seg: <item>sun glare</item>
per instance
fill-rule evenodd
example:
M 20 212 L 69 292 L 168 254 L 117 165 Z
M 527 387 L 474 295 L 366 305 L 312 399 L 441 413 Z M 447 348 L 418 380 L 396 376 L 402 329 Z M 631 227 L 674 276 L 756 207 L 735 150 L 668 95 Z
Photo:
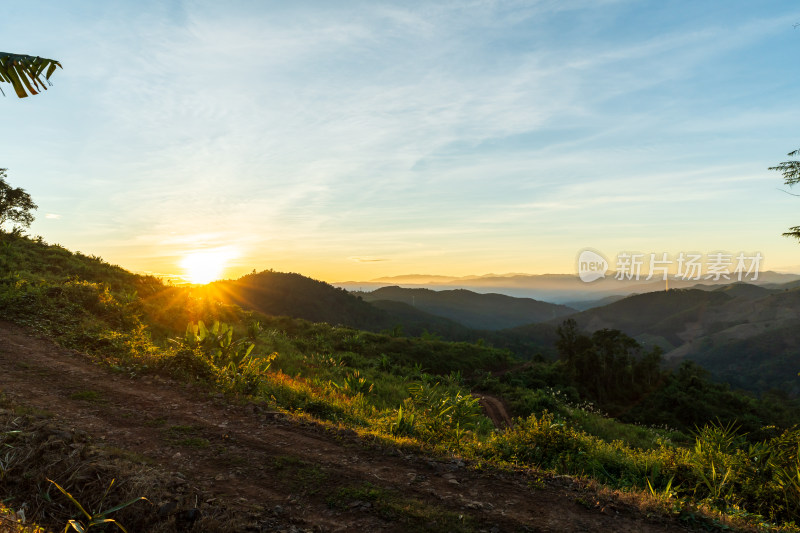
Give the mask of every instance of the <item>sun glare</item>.
M 215 250 L 205 250 L 193 252 L 186 255 L 179 264 L 185 271 L 184 278 L 188 281 L 195 284 L 205 284 L 220 279 L 228 262 L 233 256 L 230 250 L 226 249 L 217 249 Z

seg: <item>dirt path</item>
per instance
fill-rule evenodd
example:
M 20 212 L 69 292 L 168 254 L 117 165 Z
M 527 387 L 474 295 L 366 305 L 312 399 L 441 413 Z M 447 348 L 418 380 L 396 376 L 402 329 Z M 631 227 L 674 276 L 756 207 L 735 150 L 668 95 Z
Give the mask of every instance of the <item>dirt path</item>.
M 570 478 L 552 478 L 534 474 L 478 471 L 458 460 L 444 461 L 404 454 L 366 442 L 349 431 L 333 430 L 261 410 L 256 406 L 229 406 L 223 400 L 168 380 L 149 377 L 133 379 L 100 366 L 83 355 L 59 347 L 9 323 L 0 321 L 0 390 L 14 402 L 52 413 L 54 421 L 87 433 L 94 439 L 141 456 L 195 490 L 252 518 L 253 526 L 249 531 L 447 531 L 445 516 L 452 516 L 478 531 L 586 531 L 651 532 L 686 531 L 677 521 L 651 519 L 625 503 L 603 499 Z M 392 506 L 377 498 L 347 488 L 372 487 L 390 496 Z
M 486 415 L 493 423 L 498 428 L 512 427 L 513 423 L 503 403 L 499 398 L 483 393 L 473 393 L 474 397 L 478 398 L 480 404 Z

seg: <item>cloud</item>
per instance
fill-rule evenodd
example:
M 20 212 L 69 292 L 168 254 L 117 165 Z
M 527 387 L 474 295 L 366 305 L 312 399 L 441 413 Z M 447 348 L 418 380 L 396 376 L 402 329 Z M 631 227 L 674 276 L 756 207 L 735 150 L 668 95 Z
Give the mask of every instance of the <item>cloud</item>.
M 92 87 L 91 93 L 61 103 L 62 110 L 47 118 L 55 135 L 36 149 L 54 152 L 49 161 L 74 161 L 48 168 L 24 146 L 13 166 L 48 177 L 31 184 L 65 203 L 51 205 L 68 219 L 58 226 L 80 249 L 100 245 L 129 256 L 170 257 L 193 246 L 237 246 L 243 254 L 314 255 L 367 263 L 444 254 L 454 250 L 507 247 L 509 254 L 570 237 L 568 225 L 608 232 L 627 219 L 642 226 L 664 224 L 663 203 L 677 214 L 694 209 L 698 225 L 725 210 L 731 214 L 747 205 L 733 201 L 759 177 L 751 168 L 764 168 L 751 144 L 781 144 L 793 134 L 799 113 L 775 97 L 784 70 L 762 71 L 770 56 L 753 47 L 797 19 L 792 14 L 722 12 L 702 21 L 688 4 L 685 17 L 657 17 L 660 8 L 637 2 L 471 0 L 442 3 L 269 3 L 196 1 L 169 10 L 108 7 L 97 18 L 65 17 L 62 33 L 80 29 L 64 47 L 65 69 L 56 80 L 58 87 L 34 102 L 36 110 L 71 94 L 68 87 Z M 40 122 L 19 117 L 20 139 L 35 134 L 26 125 Z M 654 217 L 631 217 L 630 211 L 650 209 Z M 579 211 L 605 214 L 590 223 Z M 776 161 L 793 146 L 788 142 L 776 153 Z M 63 187 L 77 201 L 64 201 Z M 359 256 L 366 249 L 377 257 Z

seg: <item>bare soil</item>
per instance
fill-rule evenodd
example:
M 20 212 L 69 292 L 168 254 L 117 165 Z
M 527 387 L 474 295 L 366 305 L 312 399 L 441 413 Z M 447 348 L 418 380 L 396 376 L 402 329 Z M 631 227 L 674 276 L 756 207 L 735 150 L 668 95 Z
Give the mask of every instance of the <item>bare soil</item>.
M 82 354 L 60 347 L 8 322 L 0 322 L 0 390 L 10 401 L 48 418 L 48 424 L 86 434 L 96 445 L 123 450 L 131 457 L 137 457 L 174 480 L 172 496 L 160 489 L 153 508 L 160 510 L 164 522 L 152 530 L 233 531 L 429 531 L 554 532 L 573 531 L 664 532 L 687 531 L 679 520 L 648 513 L 608 492 L 601 494 L 579 481 L 564 476 L 556 477 L 532 471 L 509 472 L 463 462 L 457 458 L 431 458 L 376 443 L 351 431 L 327 427 L 263 409 L 257 405 L 234 405 L 201 389 L 154 376 L 133 377 L 113 371 Z M 226 525 L 201 519 L 192 525 L 181 521 L 181 514 L 196 508 L 206 517 L 219 516 L 220 508 L 241 518 Z M 500 406 L 499 420 L 506 424 L 508 416 L 499 400 L 483 397 L 489 412 Z
M 485 414 L 493 423 L 496 428 L 505 428 L 513 426 L 512 420 L 507 411 L 504 404 L 501 399 L 494 396 L 483 393 L 473 393 L 474 397 L 478 398 L 480 404 Z

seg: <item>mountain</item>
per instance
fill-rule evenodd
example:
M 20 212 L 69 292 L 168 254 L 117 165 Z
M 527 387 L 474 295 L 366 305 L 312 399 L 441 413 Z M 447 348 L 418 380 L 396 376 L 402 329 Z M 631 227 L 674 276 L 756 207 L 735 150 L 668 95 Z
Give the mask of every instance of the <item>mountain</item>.
M 470 328 L 485 330 L 500 330 L 538 322 L 542 322 L 574 313 L 576 309 L 527 298 L 517 298 L 496 293 L 482 294 L 463 289 L 435 291 L 428 289 L 407 289 L 396 286 L 391 286 L 360 294 L 365 301 L 374 302 L 385 300 L 404 303 L 431 314 L 448 318 Z
M 666 282 L 659 280 L 647 280 L 645 275 L 638 280 L 619 280 L 615 278 L 615 272 L 609 271 L 605 277 L 590 283 L 583 282 L 576 274 L 545 274 L 541 275 L 513 274 L 453 277 L 434 275 L 417 275 L 397 276 L 366 281 L 355 281 L 337 282 L 332 285 L 352 291 L 372 290 L 389 285 L 407 288 L 425 288 L 435 290 L 440 290 L 461 288 L 479 293 L 498 293 L 510 296 L 531 298 L 566 305 L 570 302 L 582 302 L 601 299 L 611 296 L 623 294 L 638 294 L 663 290 Z M 800 275 L 766 271 L 759 272 L 758 280 L 749 283 L 769 288 L 791 282 L 800 282 Z M 698 280 L 669 279 L 669 289 L 689 288 L 698 284 Z M 707 286 L 723 286 L 731 284 L 731 280 L 721 279 L 717 281 L 701 280 Z
M 566 302 L 565 305 L 572 308 L 580 311 L 584 311 L 592 308 L 601 307 L 615 302 L 625 298 L 631 295 L 623 295 L 615 294 L 599 299 L 587 300 L 570 302 Z
M 800 364 L 800 288 L 793 288 L 793 283 L 767 288 L 740 282 L 720 287 L 705 287 L 655 292 L 631 296 L 605 306 L 587 310 L 572 316 L 582 330 L 593 331 L 604 328 L 618 329 L 648 345 L 660 345 L 665 351 L 665 359 L 674 365 L 685 359 L 693 360 L 709 370 L 716 378 L 753 391 L 761 391 L 774 387 L 800 395 L 800 380 L 797 376 Z
M 452 340 L 461 340 L 473 337 L 469 329 L 444 317 L 433 315 L 406 305 L 393 302 L 389 305 L 373 305 L 344 290 L 299 274 L 264 271 L 259 273 L 250 274 L 236 280 L 216 281 L 209 286 L 223 302 L 270 315 L 300 318 L 314 322 L 324 322 L 334 325 L 342 325 L 372 331 L 390 330 L 409 335 L 418 336 L 427 331 Z

